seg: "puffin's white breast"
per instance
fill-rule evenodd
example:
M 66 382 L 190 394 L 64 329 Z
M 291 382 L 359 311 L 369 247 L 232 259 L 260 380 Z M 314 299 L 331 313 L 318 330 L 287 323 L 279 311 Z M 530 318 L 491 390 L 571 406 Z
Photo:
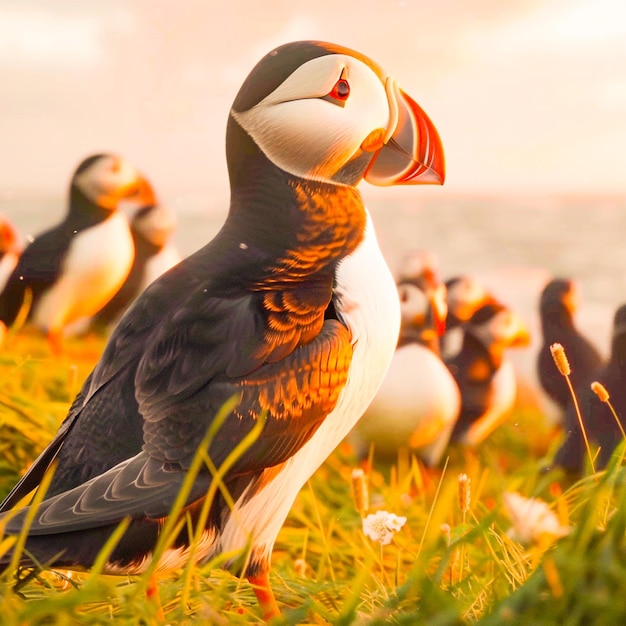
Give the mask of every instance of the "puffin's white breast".
M 228 551 L 246 546 L 253 531 L 252 543 L 268 555 L 298 492 L 314 472 L 346 436 L 364 412 L 376 393 L 390 364 L 398 338 L 400 323 L 399 299 L 393 278 L 379 249 L 372 223 L 368 215 L 365 238 L 355 252 L 341 262 L 337 272 L 337 311 L 351 331 L 354 350 L 347 381 L 336 406 L 309 441 L 285 463 L 280 473 L 244 503 L 239 499 L 221 535 L 221 550 Z
M 46 331 L 58 331 L 75 320 L 93 315 L 104 306 L 117 291 L 129 273 L 134 255 L 134 246 L 126 218 L 122 214 L 115 213 L 104 222 L 80 232 L 74 238 L 62 266 L 58 280 L 41 298 L 34 310 L 32 319 L 35 324 Z
M 374 400 L 368 409 L 364 418 L 357 424 L 355 436 L 375 443 L 375 450 L 387 455 L 395 455 L 398 448 L 409 444 L 412 435 L 419 431 L 420 446 L 435 440 L 449 426 L 453 426 L 460 412 L 460 394 L 454 379 L 441 359 L 429 349 L 419 344 L 408 344 L 397 349 L 388 372 Z

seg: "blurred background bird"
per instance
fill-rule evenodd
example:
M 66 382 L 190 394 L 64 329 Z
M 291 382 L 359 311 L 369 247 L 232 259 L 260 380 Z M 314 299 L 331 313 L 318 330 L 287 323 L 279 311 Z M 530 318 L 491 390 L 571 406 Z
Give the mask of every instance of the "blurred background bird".
M 587 438 L 594 448 L 599 447 L 599 451 L 594 461 L 595 470 L 603 469 L 618 445 L 624 441 L 624 426 L 626 422 L 626 305 L 621 305 L 614 314 L 610 356 L 608 362 L 589 372 L 585 380 L 581 380 L 574 388 Z M 588 461 L 587 452 L 574 402 L 570 402 L 566 408 L 563 428 L 564 432 L 564 441 L 554 457 L 554 464 L 580 477 Z M 592 388 L 593 382 L 599 382 L 607 392 L 607 398 L 601 397 Z M 606 400 L 610 401 L 610 407 Z
M 439 295 L 440 299 L 431 297 L 412 282 L 399 282 L 398 289 L 401 306 L 401 325 L 399 341 L 391 365 L 377 394 L 353 432 L 351 439 L 361 458 L 366 458 L 371 445 L 375 459 L 394 462 L 400 452 L 411 451 L 429 467 L 438 464 L 447 445 L 460 410 L 460 396 L 456 383 L 441 358 L 439 348 L 439 332 L 445 323 L 445 289 L 432 289 L 429 293 Z
M 63 330 L 77 320 L 90 317 L 106 304 L 120 287 L 130 271 L 134 256 L 133 244 L 127 220 L 118 209 L 123 202 L 136 207 L 155 205 L 155 197 L 151 186 L 135 167 L 123 158 L 113 155 L 99 154 L 86 158 L 76 169 L 70 184 L 67 212 L 63 221 L 56 226 L 39 234 L 23 251 L 0 296 L 0 322 L 7 328 L 16 321 L 21 312 L 24 318 L 47 334 L 50 345 L 55 352 L 60 352 Z
M 461 396 L 461 410 L 452 435 L 452 439 L 465 445 L 476 446 L 494 431 L 510 413 L 515 402 L 517 389 L 515 370 L 505 354 L 509 348 L 528 346 L 530 336 L 526 325 L 520 316 L 502 304 L 492 303 L 480 307 L 463 326 L 463 339 L 460 351 L 446 362 L 459 388 Z
M 0 293 L 4 287 L 6 282 L 16 266 L 23 249 L 23 241 L 17 229 L 7 216 L 0 214 Z
M 447 309 L 446 331 L 441 340 L 443 357 L 449 359 L 460 350 L 463 334 L 461 326 L 470 320 L 474 313 L 483 306 L 497 302 L 492 293 L 473 275 L 458 275 L 445 280 Z
M 182 258 L 173 240 L 177 223 L 176 213 L 167 205 L 160 203 L 150 206 L 145 206 L 135 211 L 130 220 L 130 226 L 134 247 L 134 256 L 132 266 L 126 279 L 117 292 L 102 309 L 96 313 L 91 322 L 93 328 L 111 330 L 132 302 L 157 278 L 179 262 Z
M 579 289 L 573 280 L 561 278 L 554 278 L 547 283 L 541 293 L 539 305 L 542 341 L 537 357 L 536 366 L 542 391 L 557 405 L 562 425 L 566 408 L 572 401 L 571 393 L 566 381 L 555 365 L 550 346 L 555 343 L 560 343 L 564 348 L 571 367 L 570 381 L 576 390 L 588 381 L 590 376 L 603 365 L 604 359 L 595 344 L 578 330 L 575 319 L 579 304 Z

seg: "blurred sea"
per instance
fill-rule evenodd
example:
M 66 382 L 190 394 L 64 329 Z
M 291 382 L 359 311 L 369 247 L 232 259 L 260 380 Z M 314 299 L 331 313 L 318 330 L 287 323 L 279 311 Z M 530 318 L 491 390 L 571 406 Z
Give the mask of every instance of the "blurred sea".
M 518 368 L 530 373 L 539 336 L 537 313 L 539 292 L 551 275 L 576 279 L 581 288 L 578 322 L 583 331 L 590 336 L 603 352 L 608 352 L 613 311 L 626 300 L 626 196 L 583 195 L 579 196 L 452 196 L 429 189 L 411 188 L 378 189 L 364 184 L 362 193 L 373 216 L 380 244 L 393 271 L 403 254 L 414 249 L 428 249 L 437 256 L 443 279 L 463 273 L 471 273 L 480 277 L 500 299 L 514 308 L 526 319 L 534 336 L 533 346 L 522 355 L 516 356 Z M 226 215 L 227 196 L 207 198 L 181 195 L 170 200 L 180 217 L 176 240 L 182 255 L 188 255 L 210 240 L 220 227 Z M 0 212 L 8 215 L 23 235 L 35 234 L 59 221 L 65 211 L 64 198 L 39 196 L 32 194 L 6 193 L 0 196 Z

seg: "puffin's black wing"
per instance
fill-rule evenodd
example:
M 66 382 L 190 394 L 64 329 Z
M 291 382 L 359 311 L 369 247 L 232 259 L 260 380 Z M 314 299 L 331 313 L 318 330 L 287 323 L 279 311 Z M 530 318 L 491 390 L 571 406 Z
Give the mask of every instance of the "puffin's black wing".
M 117 522 L 128 516 L 135 518 L 160 518 L 167 515 L 180 488 L 197 447 L 221 402 L 239 388 L 242 400 L 237 411 L 230 415 L 212 440 L 208 453 L 218 468 L 235 446 L 252 428 L 262 412 L 267 411 L 267 420 L 261 436 L 244 453 L 229 473 L 230 477 L 252 474 L 285 461 L 307 441 L 334 405 L 346 376 L 351 354 L 351 346 L 346 329 L 336 320 L 328 320 L 327 325 L 317 338 L 279 363 L 263 365 L 242 385 L 223 378 L 188 393 L 174 384 L 175 395 L 154 391 L 142 407 L 147 408 L 144 451 L 111 469 L 72 489 L 47 498 L 39 507 L 29 533 L 34 534 L 55 534 L 103 526 Z M 196 479 L 187 504 L 204 496 L 212 479 L 205 469 Z M 23 521 L 24 511 L 8 522 L 7 531 L 16 533 Z
M 26 287 L 32 289 L 33 303 L 57 280 L 71 241 L 72 235 L 63 224 L 39 235 L 23 252 L 0 297 L 0 320 L 9 325 L 14 322 L 22 305 Z
M 167 515 L 184 479 L 184 472 L 169 471 L 167 466 L 154 460 L 145 453 L 140 454 L 118 465 L 104 473 L 73 489 L 44 500 L 37 509 L 37 514 L 29 530 L 29 535 L 52 535 L 101 527 L 116 523 L 128 516 L 135 518 L 160 518 Z M 191 496 L 192 500 L 198 499 L 209 486 L 209 477 L 207 472 L 199 476 L 194 485 Z M 6 523 L 7 532 L 19 532 L 29 508 L 21 510 Z
M 346 380 L 352 354 L 351 338 L 348 329 L 336 319 L 324 319 L 331 295 L 330 285 L 269 292 L 247 290 L 216 296 L 216 287 L 202 289 L 179 278 L 191 269 L 189 262 L 152 285 L 125 316 L 112 337 L 101 360 L 83 390 L 83 399 L 66 421 L 66 433 L 60 455 L 73 447 L 84 453 L 80 468 L 71 468 L 72 458 L 64 458 L 72 473 L 90 477 L 79 485 L 75 478 L 66 483 L 64 493 L 52 482 L 56 493 L 37 515 L 36 521 L 61 498 L 69 509 L 102 493 L 101 505 L 92 504 L 87 518 L 83 513 L 75 523 L 93 525 L 101 518 L 110 520 L 110 502 L 102 495 L 124 483 L 124 496 L 114 507 L 116 518 L 145 515 L 149 503 L 151 515 L 166 515 L 199 444 L 222 406 L 234 395 L 240 399 L 237 407 L 227 418 L 212 441 L 208 453 L 217 467 L 222 464 L 237 443 L 250 432 L 261 415 L 267 416 L 262 434 L 231 469 L 231 476 L 255 473 L 284 462 L 310 438 L 335 405 Z M 112 439 L 128 439 L 127 433 L 110 431 L 128 419 L 142 426 L 142 437 L 132 443 L 137 453 L 123 462 L 123 479 L 108 465 L 83 467 L 91 462 L 90 446 L 95 445 L 94 456 L 98 457 L 98 445 L 72 434 L 98 422 L 93 407 L 108 408 L 112 409 L 104 423 Z M 144 483 L 131 476 L 145 461 L 154 480 Z M 135 405 L 125 407 L 118 397 L 120 388 L 133 388 Z

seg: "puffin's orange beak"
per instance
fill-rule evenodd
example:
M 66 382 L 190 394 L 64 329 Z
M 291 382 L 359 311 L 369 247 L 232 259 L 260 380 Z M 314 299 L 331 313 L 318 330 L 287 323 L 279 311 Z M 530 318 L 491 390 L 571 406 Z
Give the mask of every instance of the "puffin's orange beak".
M 434 327 L 438 336 L 444 336 L 446 329 L 446 322 L 448 311 L 446 296 L 446 289 L 445 284 L 441 283 L 436 289 L 430 291 L 429 298 L 431 301 Z
M 393 78 L 389 77 L 385 83 L 390 106 L 390 124 L 383 145 L 374 155 L 364 176 L 365 180 L 375 185 L 384 186 L 403 184 L 443 184 L 445 177 L 445 163 L 442 142 L 434 125 L 418 104 L 398 87 Z
M 122 190 L 121 189 L 122 198 L 127 201 L 129 205 L 139 207 L 152 206 L 157 203 L 157 198 L 153 188 L 149 181 L 139 174 L 137 179 Z

